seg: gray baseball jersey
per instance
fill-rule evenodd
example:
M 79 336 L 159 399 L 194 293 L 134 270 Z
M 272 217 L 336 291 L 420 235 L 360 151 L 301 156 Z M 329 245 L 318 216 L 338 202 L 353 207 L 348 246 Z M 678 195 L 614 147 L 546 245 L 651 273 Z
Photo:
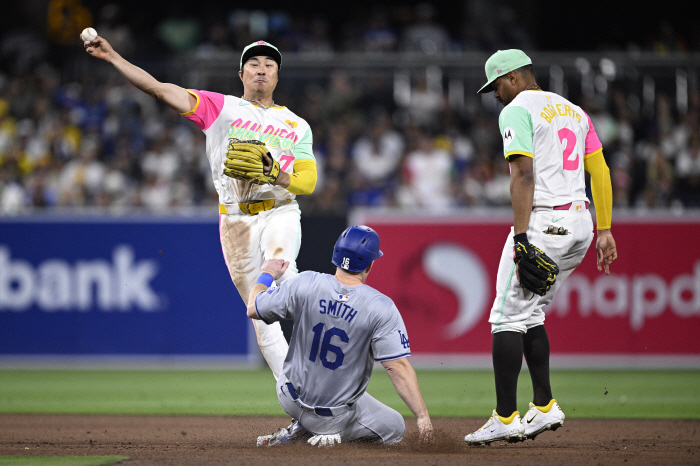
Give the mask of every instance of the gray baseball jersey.
M 302 401 L 309 406 L 334 407 L 355 402 L 365 391 L 370 379 L 374 361 L 384 361 L 406 357 L 411 354 L 407 333 L 401 315 L 391 299 L 367 285 L 352 287 L 344 286 L 332 275 L 307 271 L 285 281 L 278 287 L 267 290 L 256 297 L 255 304 L 258 316 L 266 323 L 287 319 L 294 319 L 292 335 L 283 370 L 287 379 L 294 387 Z

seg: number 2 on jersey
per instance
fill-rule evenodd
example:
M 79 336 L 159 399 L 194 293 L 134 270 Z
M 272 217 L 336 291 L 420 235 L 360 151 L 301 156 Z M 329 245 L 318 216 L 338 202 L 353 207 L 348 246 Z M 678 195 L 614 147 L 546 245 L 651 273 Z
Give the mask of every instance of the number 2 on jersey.
M 577 138 L 574 132 L 567 128 L 563 128 L 558 131 L 559 140 L 563 145 L 566 140 L 566 144 L 563 150 L 563 170 L 577 170 L 579 166 L 579 155 L 577 152 L 574 157 L 571 155 L 576 147 Z
M 330 343 L 331 339 L 336 335 L 344 344 L 349 341 L 347 333 L 343 330 L 335 327 L 328 329 L 325 334 L 321 343 L 321 337 L 323 333 L 324 323 L 320 323 L 312 328 L 314 336 L 309 357 L 310 361 L 315 362 L 318 355 L 324 367 L 328 369 L 334 370 L 343 364 L 344 354 L 340 347 Z M 327 358 L 329 352 L 334 353 L 336 357 L 334 361 L 330 362 Z M 320 353 L 319 351 L 320 344 Z

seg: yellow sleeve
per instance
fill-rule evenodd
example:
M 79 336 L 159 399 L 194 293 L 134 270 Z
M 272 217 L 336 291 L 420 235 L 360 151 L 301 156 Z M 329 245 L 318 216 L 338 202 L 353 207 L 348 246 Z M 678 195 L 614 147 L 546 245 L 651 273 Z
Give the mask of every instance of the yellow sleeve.
M 312 194 L 315 188 L 317 180 L 317 165 L 315 161 L 308 159 L 295 160 L 293 167 L 294 173 L 290 175 L 290 184 L 286 189 L 290 192 L 297 195 Z
M 181 116 L 188 116 L 195 113 L 199 106 L 200 102 L 200 97 L 197 93 L 190 91 L 192 90 L 187 89 L 187 92 L 196 98 L 196 102 L 192 110 L 188 112 L 182 113 L 181 112 Z
M 610 173 L 609 169 L 605 161 L 602 150 L 599 150 L 584 159 L 584 167 L 591 177 L 591 189 L 596 212 L 597 230 L 605 230 L 611 228 L 612 209 L 613 200 Z

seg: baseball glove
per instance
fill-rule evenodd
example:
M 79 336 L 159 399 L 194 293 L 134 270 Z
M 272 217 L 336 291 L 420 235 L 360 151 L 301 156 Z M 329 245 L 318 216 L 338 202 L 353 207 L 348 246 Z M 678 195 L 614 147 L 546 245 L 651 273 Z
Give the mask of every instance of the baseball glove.
M 223 173 L 230 177 L 243 180 L 260 185 L 269 184 L 274 184 L 280 173 L 280 167 L 278 162 L 274 160 L 263 142 L 255 140 L 242 140 L 231 138 L 227 147 L 226 158 L 224 162 L 225 167 Z
M 518 266 L 519 283 L 523 288 L 543 297 L 555 282 L 556 278 L 559 273 L 559 268 L 555 262 L 540 249 L 528 242 L 526 234 L 520 234 L 514 236 L 515 243 L 513 260 Z

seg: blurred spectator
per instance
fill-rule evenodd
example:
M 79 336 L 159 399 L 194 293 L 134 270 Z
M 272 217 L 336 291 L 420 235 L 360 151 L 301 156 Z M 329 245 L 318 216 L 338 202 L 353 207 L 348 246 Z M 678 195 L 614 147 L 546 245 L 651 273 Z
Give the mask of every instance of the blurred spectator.
M 26 205 L 28 205 L 28 197 L 26 191 L 19 181 L 20 180 L 13 179 L 1 184 L 2 190 L 0 193 L 0 211 L 5 214 L 15 214 L 22 213 Z
M 613 162 L 609 166 L 611 173 L 611 179 L 613 190 L 613 202 L 616 207 L 628 207 L 630 204 L 630 191 L 631 183 L 630 168 L 633 157 L 631 147 L 625 145 L 621 150 L 615 153 L 612 158 Z
M 465 170 L 462 177 L 462 192 L 458 192 L 458 196 L 464 206 L 478 206 L 483 204 L 483 193 L 484 189 L 483 185 L 484 175 L 483 173 L 484 169 L 489 170 L 491 167 L 484 167 L 489 163 L 483 161 L 472 169 Z
M 174 2 L 169 16 L 159 23 L 156 29 L 158 38 L 172 51 L 177 52 L 186 52 L 191 50 L 197 45 L 201 31 L 198 18 L 185 12 L 181 3 Z
M 348 130 L 347 126 L 355 123 L 359 117 L 357 113 L 361 110 L 356 107 L 357 93 L 350 80 L 348 73 L 342 70 L 336 70 L 331 73 L 328 89 L 320 103 L 320 116 L 327 122 L 342 122 L 344 126 L 342 129 L 345 134 Z M 347 138 L 347 133 L 343 136 Z
M 442 93 L 438 89 L 429 87 L 427 78 L 421 75 L 417 80 L 415 87 L 411 90 L 410 97 L 406 110 L 409 116 L 409 123 L 421 126 L 430 126 L 437 130 L 437 114 L 442 107 L 443 101 Z
M 15 32 L 6 34 L 0 43 L 0 56 L 7 66 L 3 71 L 7 70 L 16 76 L 26 75 L 35 65 L 46 58 L 48 47 L 41 39 L 39 35 L 31 32 Z
M 378 53 L 396 51 L 398 44 L 398 35 L 395 29 L 390 26 L 386 9 L 380 5 L 375 5 L 368 20 L 366 29 L 361 33 L 362 43 L 362 48 L 365 52 L 372 53 Z
M 25 184 L 27 188 L 27 192 L 29 199 L 29 204 L 38 207 L 48 207 L 57 205 L 58 195 L 58 173 L 49 164 L 45 164 L 38 167 L 27 179 Z
M 368 135 L 360 138 L 355 142 L 352 152 L 353 162 L 357 169 L 364 178 L 372 184 L 383 184 L 389 176 L 395 173 L 399 165 L 405 146 L 402 136 L 393 129 L 391 121 L 387 115 L 383 115 L 367 128 Z
M 422 207 L 443 210 L 451 206 L 453 202 L 450 193 L 451 189 L 452 167 L 453 163 L 449 153 L 442 149 L 435 148 L 433 139 L 426 134 L 421 134 L 419 138 L 418 147 L 407 156 L 404 168 L 408 184 L 407 188 L 410 192 L 410 197 L 406 196 L 403 202 L 410 202 L 410 204 L 402 207 Z
M 325 18 L 317 16 L 312 18 L 310 21 L 308 34 L 299 42 L 297 50 L 302 53 L 310 53 L 318 55 L 332 55 L 334 51 L 333 45 L 330 39 L 328 22 Z
M 466 170 L 462 178 L 461 191 L 458 195 L 464 198 L 465 204 L 469 206 L 481 206 L 485 205 L 490 206 L 508 205 L 510 202 L 510 177 L 509 166 L 507 162 L 501 161 L 494 163 L 488 160 L 482 158 L 473 168 Z
M 104 164 L 98 160 L 98 156 L 100 148 L 100 142 L 95 139 L 85 139 L 82 143 L 80 153 L 78 158 L 67 163 L 61 171 L 59 178 L 59 204 L 70 206 L 85 206 L 94 205 L 104 186 L 103 182 L 106 170 Z
M 161 180 L 154 174 L 147 174 L 139 191 L 139 199 L 141 205 L 151 210 L 163 210 L 170 206 L 172 201 L 171 190 L 171 186 L 167 183 Z
M 261 20 L 256 20 L 257 15 L 253 12 L 246 10 L 237 10 L 232 11 L 228 18 L 228 26 L 230 33 L 233 46 L 235 50 L 241 50 L 255 39 L 254 36 L 259 34 L 260 37 L 265 37 L 267 31 L 262 31 L 256 30 L 256 27 L 263 26 L 266 28 L 266 23 L 264 26 Z M 286 18 L 286 22 L 279 32 L 286 32 L 286 23 L 290 19 Z
M 83 6 L 79 0 L 51 0 L 48 2 L 47 15 L 47 36 L 59 45 L 79 44 L 79 36 L 84 28 L 92 26 L 92 18 L 88 9 Z
M 430 3 L 421 3 L 415 7 L 415 22 L 407 27 L 403 33 L 402 44 L 402 50 L 413 52 L 419 52 L 428 55 L 434 55 L 439 53 L 443 53 L 449 50 L 449 36 L 445 27 L 435 21 L 435 7 Z
M 222 53 L 231 52 L 233 50 L 229 42 L 227 26 L 220 22 L 216 22 L 209 27 L 207 40 L 198 46 L 196 52 L 198 57 L 203 58 L 208 58 L 214 55 Z
M 172 143 L 172 132 L 166 131 L 159 139 L 152 143 L 151 150 L 147 152 L 141 160 L 142 173 L 147 177 L 151 175 L 156 177 L 161 182 L 168 183 L 174 180 L 180 169 L 180 162 L 178 154 L 167 144 Z
M 100 206 L 129 207 L 135 205 L 136 197 L 135 184 L 133 179 L 128 176 L 131 172 L 130 166 L 131 162 L 127 153 L 123 151 L 114 157 L 104 176 L 103 189 L 100 199 Z
M 133 36 L 131 30 L 122 17 L 122 10 L 120 5 L 116 3 L 108 3 L 99 10 L 97 25 L 95 27 L 99 34 L 108 40 L 115 50 L 119 50 L 120 55 L 125 56 L 129 56 L 134 52 L 135 46 Z
M 582 106 L 590 118 L 602 144 L 605 148 L 618 140 L 618 131 L 617 122 L 605 107 L 599 102 L 594 99 L 584 99 Z
M 510 172 L 509 165 L 503 161 L 500 161 L 492 165 L 493 171 L 490 177 L 485 179 L 483 192 L 483 196 L 488 205 L 506 205 L 511 201 L 510 192 Z
M 150 31 L 138 30 L 138 22 L 125 20 L 117 3 L 108 3 L 98 9 L 96 28 L 123 52 L 154 61 L 153 73 L 177 76 L 179 85 L 214 89 L 237 94 L 238 52 L 255 39 L 270 40 L 282 49 L 289 76 L 278 88 L 278 104 L 300 107 L 300 114 L 311 124 L 320 177 L 315 194 L 300 200 L 304 214 L 345 215 L 353 206 L 390 206 L 434 210 L 458 206 L 506 206 L 510 204 L 508 165 L 503 159 L 497 119 L 502 107 L 489 95 L 477 96 L 471 90 L 483 81 L 482 70 L 475 82 L 471 63 L 464 69 L 423 56 L 459 49 L 490 53 L 496 47 L 522 47 L 531 41 L 511 8 L 494 6 L 486 0 L 464 1 L 464 13 L 448 11 L 464 23 L 458 41 L 452 42 L 445 25 L 437 22 L 435 7 L 428 4 L 376 6 L 347 20 L 280 11 L 237 9 L 214 16 L 181 4 Z M 194 205 L 216 210 L 217 198 L 204 151 L 204 135 L 199 129 L 108 70 L 84 62 L 76 30 L 57 58 L 41 34 L 26 32 L 5 34 L 0 44 L 0 210 L 9 215 L 32 207 L 79 206 L 158 209 Z M 600 136 L 611 173 L 616 207 L 642 208 L 675 206 L 700 207 L 700 178 L 698 164 L 700 97 L 693 61 L 680 66 L 624 65 L 606 86 L 583 86 L 581 73 L 566 71 L 565 94 L 591 93 L 582 101 Z M 664 52 L 697 46 L 685 41 L 671 25 L 663 25 L 646 46 Z M 332 69 L 315 56 L 336 54 L 336 48 L 371 55 L 362 69 L 342 62 Z M 59 8 L 54 24 L 81 17 L 78 0 L 51 0 L 51 8 Z M 196 51 L 193 58 L 164 53 L 152 36 L 162 37 L 168 51 Z M 406 58 L 406 66 L 386 67 L 378 54 L 385 54 L 388 64 Z M 676 73 L 676 80 L 656 77 L 667 72 Z M 592 61 L 590 78 L 601 77 Z M 392 52 L 416 51 L 412 58 Z M 200 25 L 206 25 L 206 36 L 200 39 Z
M 4 153 L 9 149 L 13 142 L 16 132 L 16 121 L 10 114 L 10 105 L 8 101 L 4 99 L 0 99 L 0 161 Z
M 345 201 L 342 191 L 342 184 L 338 177 L 333 176 L 328 178 L 325 184 L 325 188 L 322 195 L 313 196 L 313 203 L 310 207 L 310 213 L 325 215 L 343 216 L 347 214 L 347 204 Z
M 455 158 L 456 169 L 460 172 L 466 167 L 472 164 L 475 154 L 475 147 L 471 139 L 466 135 L 461 133 L 455 126 L 447 128 L 445 139 L 451 145 L 449 149 Z
M 647 188 L 646 192 L 647 206 L 652 207 L 670 207 L 671 195 L 673 185 L 673 170 L 672 166 L 664 156 L 658 145 L 651 148 L 651 156 L 648 164 L 647 173 Z
M 682 204 L 688 207 L 700 207 L 700 133 L 696 130 L 690 137 L 689 146 L 679 153 L 676 163 L 676 175 L 678 179 L 677 191 Z

